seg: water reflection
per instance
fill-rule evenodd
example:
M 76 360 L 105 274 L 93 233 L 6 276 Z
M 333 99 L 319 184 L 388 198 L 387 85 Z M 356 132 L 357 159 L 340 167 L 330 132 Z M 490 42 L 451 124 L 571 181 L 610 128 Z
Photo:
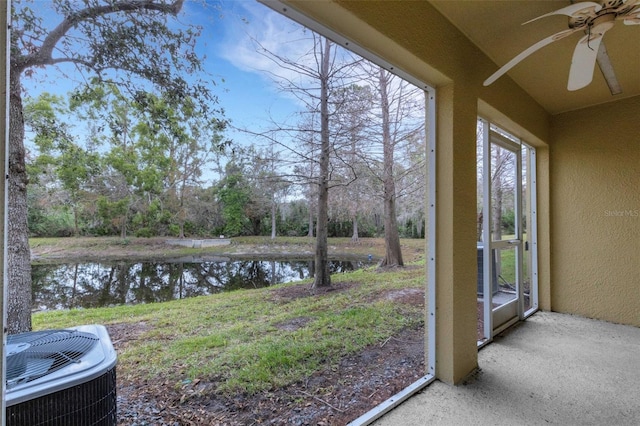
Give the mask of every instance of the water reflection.
M 277 260 L 189 261 L 180 260 L 171 262 L 162 262 L 73 263 L 50 265 L 32 265 L 33 295 L 33 307 L 38 310 L 64 309 L 81 307 L 86 308 L 125 304 L 152 303 L 216 293 L 231 290 L 266 287 L 274 284 L 300 280 L 311 276 L 314 269 L 313 260 Z M 330 262 L 331 273 L 351 271 L 362 267 L 366 262 L 357 260 L 335 260 Z

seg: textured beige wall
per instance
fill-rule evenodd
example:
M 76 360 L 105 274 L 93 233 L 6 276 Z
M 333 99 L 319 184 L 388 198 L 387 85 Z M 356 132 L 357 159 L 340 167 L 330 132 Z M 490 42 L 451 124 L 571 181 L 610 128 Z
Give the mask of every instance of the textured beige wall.
M 477 367 L 476 326 L 476 243 L 476 119 L 479 113 L 504 127 L 513 133 L 544 149 L 544 142 L 548 137 L 549 115 L 507 77 L 488 88 L 482 87 L 482 81 L 495 70 L 495 65 L 426 1 L 325 1 L 293 0 L 286 2 L 303 13 L 355 42 L 417 78 L 436 87 L 437 111 L 437 248 L 436 271 L 437 313 L 436 376 L 445 382 L 458 383 Z
M 598 107 L 594 107 L 555 116 L 552 121 L 551 166 L 551 202 L 553 207 L 551 218 L 552 252 L 551 299 L 552 309 L 615 322 L 640 326 L 640 96 Z
M 550 188 L 550 150 L 548 146 L 536 147 L 537 167 L 537 206 L 538 230 L 537 234 L 538 242 L 538 289 L 539 309 L 546 310 L 551 310 L 551 260 L 552 256 L 551 247 L 551 231 L 550 223 L 551 211 Z

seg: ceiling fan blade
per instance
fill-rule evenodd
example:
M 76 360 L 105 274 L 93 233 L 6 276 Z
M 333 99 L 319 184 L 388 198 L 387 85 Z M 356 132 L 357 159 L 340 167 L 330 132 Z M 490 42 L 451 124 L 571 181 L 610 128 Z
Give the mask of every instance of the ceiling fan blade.
M 616 16 L 616 20 L 622 20 L 625 25 L 640 25 L 640 7 L 636 8 L 638 6 L 640 6 L 640 0 L 624 0 L 624 9 L 629 8 L 627 13 L 622 13 Z
M 523 23 L 522 25 L 524 25 L 540 19 L 546 17 L 554 15 L 566 15 L 570 17 L 583 14 L 589 15 L 593 10 L 593 14 L 599 11 L 603 8 L 600 4 L 594 2 L 590 2 L 579 2 L 546 14 L 540 16 Z
M 599 48 L 602 41 L 602 34 L 594 36 L 592 35 L 586 35 L 578 41 L 573 56 L 569 76 L 567 89 L 570 91 L 578 90 L 590 84 L 592 80 Z
M 596 61 L 600 69 L 612 95 L 616 95 L 622 93 L 622 89 L 618 81 L 616 76 L 607 51 L 604 41 L 602 41 L 598 50 L 597 57 Z
M 627 14 L 618 16 L 616 19 L 623 19 L 623 23 L 626 25 L 639 25 L 640 23 L 640 8 L 637 9 L 632 11 L 631 11 Z
M 519 54 L 503 66 L 486 80 L 484 81 L 483 85 L 486 86 L 490 85 L 516 65 L 521 61 L 543 47 L 572 34 L 580 30 L 577 28 L 565 30 L 541 40 L 528 48 Z

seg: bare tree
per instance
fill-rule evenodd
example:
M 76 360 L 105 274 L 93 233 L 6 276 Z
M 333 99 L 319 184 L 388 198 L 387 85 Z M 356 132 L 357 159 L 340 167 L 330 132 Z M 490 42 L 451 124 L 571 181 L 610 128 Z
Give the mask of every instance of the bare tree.
M 492 142 L 488 153 L 484 153 L 484 140 L 487 123 L 482 120 L 478 120 L 477 129 L 477 157 L 478 213 L 478 241 L 482 241 L 483 223 L 483 197 L 489 194 L 483 194 L 484 167 L 483 163 L 484 155 L 490 155 L 491 221 L 490 225 L 491 239 L 498 240 L 503 237 L 504 220 L 504 213 L 515 209 L 515 175 L 516 171 L 515 156 L 511 151 L 493 142 L 492 138 L 510 138 L 508 134 L 503 134 L 501 130 L 492 126 L 487 133 Z
M 334 100 L 336 113 L 332 124 L 337 128 L 335 133 L 338 140 L 343 140 L 336 149 L 342 151 L 337 157 L 346 161 L 336 161 L 335 172 L 342 176 L 342 182 L 349 183 L 335 188 L 332 204 L 348 214 L 352 224 L 352 241 L 356 243 L 359 239 L 358 216 L 367 209 L 367 195 L 365 191 L 368 178 L 368 172 L 366 164 L 366 156 L 362 154 L 369 148 L 366 132 L 367 126 L 371 124 L 369 118 L 370 108 L 374 100 L 374 93 L 370 86 L 353 84 L 337 92 Z
M 492 167 L 491 186 L 492 208 L 492 225 L 493 239 L 498 240 L 502 239 L 503 223 L 503 215 L 505 203 L 511 203 L 510 207 L 513 211 L 513 196 L 509 199 L 508 195 L 513 192 L 514 184 L 515 163 L 514 162 L 515 156 L 508 150 L 496 145 L 491 144 Z
M 291 185 L 282 175 L 279 165 L 282 160 L 280 152 L 276 150 L 275 143 L 271 142 L 267 148 L 261 150 L 252 148 L 248 150 L 250 164 L 252 165 L 249 175 L 250 180 L 253 184 L 252 189 L 254 193 L 252 198 L 256 200 L 262 205 L 269 206 L 271 219 L 271 238 L 275 240 L 277 233 L 277 213 L 281 200 L 285 199 Z
M 425 197 L 426 163 L 426 137 L 424 132 L 419 129 L 409 136 L 406 144 L 402 144 L 396 152 L 396 188 L 398 203 L 398 222 L 406 227 L 411 223 L 410 233 L 418 238 L 422 236 L 425 217 L 424 204 Z
M 337 46 L 327 39 L 312 32 L 309 38 L 309 49 L 303 57 L 289 58 L 268 50 L 258 43 L 258 52 L 273 61 L 282 70 L 282 74 L 272 74 L 273 78 L 280 86 L 281 90 L 294 95 L 305 107 L 302 115 L 310 118 L 302 119 L 299 126 L 288 127 L 280 123 L 274 123 L 276 128 L 261 135 L 287 148 L 294 154 L 298 167 L 292 167 L 294 172 L 306 169 L 309 173 L 304 176 L 298 175 L 293 177 L 307 179 L 306 183 L 312 182 L 317 196 L 316 213 L 316 237 L 314 287 L 327 287 L 331 285 L 328 258 L 328 212 L 329 190 L 334 185 L 344 183 L 332 181 L 332 160 L 339 152 L 335 145 L 337 140 L 332 133 L 330 122 L 335 112 L 330 98 L 335 91 L 345 86 L 344 79 L 352 73 L 358 61 L 338 51 Z M 294 146 L 289 143 L 292 139 L 305 141 L 302 145 Z M 313 163 L 317 166 L 300 167 L 299 161 Z M 313 181 L 307 180 L 313 175 Z
M 378 88 L 380 93 L 380 99 L 382 118 L 383 167 L 383 186 L 385 249 L 385 256 L 379 266 L 404 266 L 403 262 L 399 237 L 396 213 L 396 200 L 395 183 L 393 171 L 395 145 L 391 133 L 389 94 L 389 86 L 391 75 L 380 67 L 379 70 Z
M 370 165 L 373 173 L 381 182 L 384 214 L 385 256 L 379 266 L 384 267 L 404 266 L 400 244 L 397 215 L 397 201 L 398 195 L 396 183 L 410 174 L 424 172 L 421 168 L 423 164 L 419 162 L 411 167 L 398 167 L 396 153 L 399 149 L 424 132 L 424 94 L 421 90 L 380 67 L 373 66 L 368 68 L 368 72 L 378 95 L 378 108 L 374 110 L 377 120 L 379 131 L 369 137 L 382 149 L 382 156 L 375 149 L 371 150 Z

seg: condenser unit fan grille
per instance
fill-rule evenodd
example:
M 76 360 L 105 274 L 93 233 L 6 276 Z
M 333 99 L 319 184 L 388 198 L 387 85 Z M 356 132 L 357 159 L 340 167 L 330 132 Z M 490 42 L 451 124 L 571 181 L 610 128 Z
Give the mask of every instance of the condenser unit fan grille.
M 7 385 L 9 389 L 18 384 L 32 381 L 44 375 L 52 373 L 72 363 L 76 362 L 92 348 L 100 339 L 95 335 L 75 330 L 47 330 L 7 336 L 7 369 L 6 373 Z

